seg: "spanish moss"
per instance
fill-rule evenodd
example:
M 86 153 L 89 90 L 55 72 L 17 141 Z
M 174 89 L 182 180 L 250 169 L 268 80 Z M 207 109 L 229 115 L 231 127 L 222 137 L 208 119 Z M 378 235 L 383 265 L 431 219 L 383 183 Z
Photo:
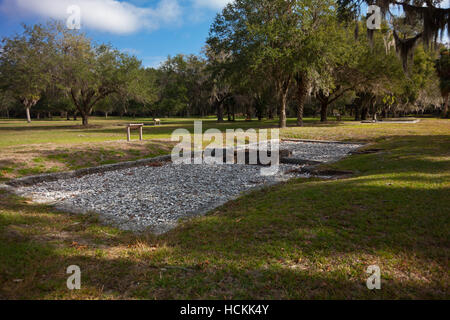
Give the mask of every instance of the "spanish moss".
M 405 71 L 406 74 L 408 71 L 408 62 L 414 59 L 414 50 L 418 42 L 418 41 L 422 36 L 422 34 L 419 34 L 412 38 L 405 39 L 401 39 L 398 35 L 396 31 L 394 30 L 393 34 L 394 36 L 397 54 L 399 55 L 402 61 L 404 71 Z

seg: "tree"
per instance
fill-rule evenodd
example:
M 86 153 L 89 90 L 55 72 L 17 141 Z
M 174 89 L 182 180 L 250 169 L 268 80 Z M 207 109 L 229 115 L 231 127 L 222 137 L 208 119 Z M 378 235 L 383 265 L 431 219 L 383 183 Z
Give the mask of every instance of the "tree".
M 211 29 L 209 38 L 207 42 L 216 53 L 225 53 L 228 57 L 226 70 L 235 72 L 241 75 L 252 75 L 256 73 L 270 75 L 266 81 L 272 81 L 278 99 L 279 109 L 279 127 L 286 128 L 286 110 L 290 90 L 295 81 L 298 102 L 296 110 L 297 116 L 297 125 L 303 125 L 303 109 L 306 98 L 312 87 L 319 89 L 328 90 L 332 85 L 330 74 L 336 62 L 335 55 L 338 39 L 332 35 L 336 25 L 333 1 L 315 0 L 239 0 L 228 5 L 216 19 Z
M 354 90 L 357 84 L 355 77 L 355 69 L 357 68 L 358 60 L 361 48 L 355 45 L 354 40 L 348 27 L 339 24 L 335 21 L 331 21 L 329 33 L 334 42 L 329 42 L 326 50 L 327 58 L 323 65 L 315 68 L 319 70 L 328 67 L 326 71 L 321 73 L 329 76 L 328 81 L 324 83 L 320 83 L 314 90 L 316 99 L 320 102 L 320 112 L 321 122 L 327 121 L 328 111 L 328 107 L 350 91 Z
M 11 91 L 7 90 L 0 90 L 0 110 L 5 112 L 5 113 L 8 119 L 10 114 L 10 112 L 9 114 L 11 108 L 13 107 L 16 101 Z
M 142 105 L 145 111 L 151 111 L 155 118 L 156 107 L 156 103 L 158 100 L 159 93 L 159 89 L 157 85 L 157 74 L 155 69 L 149 68 L 147 69 L 139 69 L 138 73 L 135 79 L 132 83 L 134 83 L 134 88 L 130 89 L 132 98 Z
M 151 68 L 145 69 L 140 67 L 140 62 L 136 60 L 134 62 L 135 66 L 126 71 L 126 76 L 129 80 L 125 83 L 117 88 L 117 89 L 110 97 L 109 104 L 113 104 L 116 103 L 122 107 L 126 113 L 132 113 L 134 116 L 139 113 L 145 113 L 154 110 L 154 106 L 158 99 L 158 95 L 157 76 L 155 70 Z M 102 103 L 101 109 L 105 112 L 111 112 L 115 109 L 111 106 L 107 106 L 107 103 Z
M 450 117 L 449 107 L 448 109 L 450 90 L 450 50 L 446 49 L 442 49 L 440 53 L 440 57 L 436 62 L 436 69 L 439 77 L 440 89 L 441 94 L 444 101 L 444 104 L 442 112 L 442 117 Z
M 188 90 L 189 104 L 184 115 L 190 116 L 191 114 L 204 112 L 207 106 L 207 102 L 211 92 L 210 74 L 207 68 L 207 61 L 203 56 L 190 55 L 186 57 L 186 63 L 184 73 L 186 84 Z
M 84 34 L 68 31 L 59 26 L 61 36 L 58 45 L 58 58 L 59 70 L 58 75 L 61 85 L 69 94 L 82 117 L 82 122 L 84 126 L 88 126 L 88 119 L 97 103 L 113 93 L 121 95 L 126 95 L 129 85 L 140 66 L 140 62 L 135 57 L 131 57 L 112 48 L 108 45 L 94 45 Z
M 209 100 L 217 114 L 217 120 L 219 123 L 224 121 L 224 107 L 226 104 L 229 110 L 232 97 L 232 85 L 234 82 L 234 72 L 236 65 L 229 60 L 230 55 L 221 49 L 220 46 L 214 47 L 206 46 L 205 51 L 208 60 L 207 71 L 208 77 L 205 84 L 209 90 Z M 229 116 L 230 119 L 230 112 L 228 112 Z
M 371 42 L 367 40 L 368 35 L 361 35 L 357 40 L 353 42 L 352 54 L 354 55 L 354 62 L 351 66 L 347 80 L 355 92 L 357 97 L 354 104 L 355 108 L 355 120 L 366 120 L 370 112 L 375 120 L 378 112 L 377 105 L 383 104 L 383 99 L 386 95 L 397 96 L 401 91 L 401 87 L 403 83 L 407 78 L 398 59 L 394 51 L 390 49 L 389 42 L 385 40 L 390 38 L 388 26 L 384 25 L 381 32 L 374 34 Z
M 292 31 L 296 24 L 294 17 L 291 13 L 294 1 L 274 0 L 237 0 L 229 5 L 217 16 L 211 28 L 207 42 L 213 52 L 217 55 L 223 55 L 228 66 L 224 68 L 225 74 L 229 71 L 236 71 L 241 66 L 240 72 L 244 74 L 251 70 L 260 70 L 271 74 L 271 80 L 274 84 L 280 107 L 279 108 L 280 127 L 286 127 L 286 108 L 289 90 L 293 77 L 292 71 L 294 64 Z
M 293 8 L 293 12 L 297 20 L 296 25 L 293 29 L 294 51 L 294 78 L 296 83 L 298 104 L 296 109 L 297 117 L 297 126 L 303 126 L 303 120 L 304 104 L 309 93 L 313 91 L 318 92 L 322 99 L 323 106 L 330 104 L 329 99 L 335 99 L 328 96 L 330 92 L 340 92 L 334 80 L 333 75 L 344 62 L 343 58 L 348 56 L 347 53 L 350 48 L 346 39 L 347 35 L 341 25 L 338 24 L 334 5 L 334 1 L 327 1 L 303 0 L 296 2 Z
M 426 48 L 430 47 L 430 44 L 436 44 L 439 36 L 443 37 L 444 33 L 450 29 L 450 8 L 442 8 L 442 4 L 444 4 L 446 0 L 346 0 L 338 0 L 338 10 L 341 18 L 348 21 L 352 19 L 358 21 L 362 4 L 370 5 L 374 4 L 378 5 L 381 9 L 383 16 L 391 18 L 390 21 L 394 28 L 393 32 L 396 48 L 403 63 L 404 71 L 407 72 L 408 62 L 412 60 L 416 44 L 421 40 Z M 399 35 L 398 29 L 403 28 L 405 23 L 410 25 L 413 29 L 417 29 L 418 24 L 420 27 L 420 31 L 409 37 Z M 394 22 L 399 15 L 404 15 L 405 19 L 400 19 L 403 23 L 399 26 Z M 374 34 L 374 30 L 367 29 L 368 38 L 370 42 Z M 401 7 L 403 10 L 391 11 L 391 6 Z
M 40 99 L 51 79 L 52 57 L 52 45 L 53 39 L 52 34 L 48 32 L 48 29 L 41 25 L 36 25 L 32 27 L 24 25 L 24 31 L 22 35 L 16 35 L 11 38 L 4 38 L 2 41 L 0 59 L 0 69 L 1 87 L 12 92 L 16 99 L 22 103 L 26 109 L 27 121 L 31 122 L 30 110 Z
M 108 45 L 94 43 L 84 35 L 75 30 L 68 30 L 59 22 L 50 22 L 46 26 L 38 25 L 31 27 L 26 27 L 22 35 L 4 39 L 2 44 L 0 58 L 0 87 L 2 91 L 14 92 L 14 96 L 26 107 L 28 121 L 30 121 L 30 108 L 36 105 L 40 99 L 44 99 L 39 105 L 39 112 L 68 111 L 74 108 L 82 117 L 84 125 L 88 125 L 88 119 L 95 107 L 106 98 L 114 94 L 114 99 L 126 109 L 129 102 L 133 100 L 133 110 L 139 112 L 144 111 L 154 105 L 158 97 L 157 72 L 153 69 L 146 70 L 141 67 L 141 62 L 135 57 L 124 54 Z M 107 101 L 97 108 L 108 112 L 112 110 Z M 68 103 L 67 98 L 71 99 L 73 103 Z
M 167 114 L 176 113 L 186 109 L 189 103 L 189 93 L 185 70 L 186 70 L 186 61 L 184 56 L 180 54 L 172 58 L 169 56 L 165 63 L 160 67 L 159 82 L 160 89 L 159 108 Z

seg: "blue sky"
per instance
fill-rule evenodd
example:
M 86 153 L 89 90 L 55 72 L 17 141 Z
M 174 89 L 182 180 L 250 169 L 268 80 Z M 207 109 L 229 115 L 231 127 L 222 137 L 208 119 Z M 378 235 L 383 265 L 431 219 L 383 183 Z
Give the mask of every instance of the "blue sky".
M 106 42 L 121 50 L 135 55 L 142 60 L 144 65 L 155 67 L 165 60 L 168 55 L 174 55 L 178 53 L 189 54 L 199 54 L 209 33 L 209 28 L 217 13 L 219 13 L 229 0 L 130 0 L 126 1 L 112 0 L 0 0 L 0 37 L 9 36 L 22 30 L 21 23 L 32 24 L 43 22 L 50 18 L 59 19 L 65 21 L 69 16 L 66 9 L 72 5 L 78 5 L 81 10 L 81 30 L 93 39 L 99 42 Z

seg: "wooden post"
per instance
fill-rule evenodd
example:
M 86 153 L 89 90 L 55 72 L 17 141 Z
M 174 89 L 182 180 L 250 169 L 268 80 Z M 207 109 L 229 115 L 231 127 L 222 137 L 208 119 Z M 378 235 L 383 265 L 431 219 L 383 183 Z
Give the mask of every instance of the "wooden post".
M 144 124 L 128 124 L 127 127 L 127 140 L 128 142 L 131 141 L 131 130 L 138 129 L 139 129 L 139 138 L 141 142 L 143 139 L 143 128 Z

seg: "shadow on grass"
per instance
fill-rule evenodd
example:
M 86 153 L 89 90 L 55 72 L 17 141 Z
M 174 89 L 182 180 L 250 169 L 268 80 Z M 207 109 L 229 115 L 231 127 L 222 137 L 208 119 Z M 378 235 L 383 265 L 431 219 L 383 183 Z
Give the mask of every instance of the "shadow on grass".
M 370 299 L 414 298 L 432 299 L 449 297 L 444 283 L 438 281 L 440 274 L 428 275 L 429 269 L 421 270 L 429 277 L 424 281 L 421 274 L 415 274 L 401 263 L 391 266 L 388 256 L 374 259 L 365 255 L 365 243 L 356 243 L 351 252 L 356 258 L 342 257 L 340 246 L 334 246 L 333 251 L 325 251 L 320 243 L 334 239 L 307 239 L 313 243 L 304 243 L 315 252 L 313 256 L 300 249 L 305 239 L 291 239 L 275 225 L 263 238 L 260 232 L 253 233 L 246 229 L 247 237 L 242 234 L 238 223 L 233 223 L 229 230 L 226 226 L 216 231 L 204 222 L 198 222 L 194 228 L 182 228 L 162 238 L 136 236 L 125 233 L 110 234 L 108 229 L 103 227 L 92 229 L 92 224 L 84 224 L 82 217 L 56 213 L 43 206 L 23 203 L 17 198 L 8 204 L 2 201 L 2 209 L 21 212 L 19 216 L 0 214 L 0 297 L 4 299 L 105 298 L 182 299 Z M 376 263 L 382 267 L 382 290 L 370 291 L 365 286 L 367 265 Z M 82 270 L 82 290 L 71 292 L 66 287 L 66 267 L 77 264 Z M 431 270 L 436 273 L 446 271 L 444 261 L 433 262 Z M 416 267 L 430 267 L 430 261 L 415 258 Z M 258 244 L 251 253 L 245 250 L 250 241 Z M 203 236 L 200 242 L 188 235 L 191 231 Z M 47 234 L 43 236 L 34 232 L 40 227 L 45 228 Z M 79 227 L 75 231 L 69 228 L 77 223 Z M 396 251 L 385 250 L 394 256 Z M 376 243 L 368 246 L 375 250 Z M 300 226 L 296 222 L 290 229 Z M 226 211 L 222 214 L 229 217 L 230 213 Z M 227 244 L 230 233 L 233 239 Z M 294 253 L 291 246 L 297 246 Z M 49 235 L 60 235 L 54 238 Z
M 257 121 L 259 120 L 248 121 L 242 120 L 218 122 L 214 119 L 176 119 L 162 120 L 162 126 L 154 126 L 153 121 L 146 118 L 127 119 L 123 119 L 105 120 L 95 124 L 95 121 L 87 127 L 81 125 L 79 121 L 53 120 L 55 121 L 35 121 L 30 124 L 23 123 L 23 124 L 16 123 L 12 121 L 8 122 L 0 122 L 0 131 L 24 131 L 47 130 L 76 130 L 88 132 L 99 130 L 107 133 L 124 128 L 129 123 L 145 123 L 146 129 L 153 128 L 159 130 L 166 130 L 184 127 L 189 128 L 194 126 L 194 121 L 202 121 L 204 127 L 209 128 L 220 128 L 224 127 L 232 129 L 240 128 L 244 129 L 253 128 L 278 128 L 278 120 L 267 120 Z M 335 127 L 345 124 L 342 122 L 331 121 L 323 123 L 315 119 L 305 119 L 304 126 Z M 288 119 L 287 123 L 288 127 L 298 127 L 294 119 Z M 118 129 L 106 129 L 106 131 L 100 130 L 103 128 L 117 125 Z
M 438 281 L 439 274 L 431 276 L 428 269 L 422 271 L 429 277 L 425 280 L 407 268 L 390 265 L 388 257 L 373 260 L 365 255 L 364 243 L 358 243 L 351 252 L 355 260 L 338 254 L 343 249 L 336 245 L 333 251 L 324 251 L 318 243 L 333 239 L 308 239 L 314 243 L 306 244 L 316 251 L 312 259 L 305 250 L 299 250 L 304 240 L 289 239 L 276 225 L 263 239 L 261 233 L 246 232 L 249 237 L 243 236 L 238 224 L 215 231 L 200 221 L 193 229 L 183 228 L 161 238 L 132 236 L 126 233 L 110 234 L 103 231 L 103 227 L 89 231 L 92 225 L 87 225 L 81 230 L 67 232 L 68 226 L 82 222 L 80 217 L 63 215 L 51 212 L 44 206 L 14 203 L 4 208 L 21 212 L 21 218 L 4 217 L 0 214 L 0 299 L 104 298 L 183 299 L 370 299 L 414 298 L 431 299 L 448 297 L 445 284 Z M 370 291 L 365 286 L 367 265 L 378 263 L 382 269 L 382 290 Z M 80 266 L 82 273 L 82 290 L 71 292 L 66 287 L 66 268 L 71 265 Z M 31 230 L 26 236 L 22 230 L 35 229 L 39 226 L 46 226 L 47 234 L 60 234 L 60 240 L 38 236 Z M 433 272 L 444 272 L 445 268 L 439 261 L 432 266 Z M 259 242 L 250 254 L 246 249 L 249 240 Z M 203 236 L 200 242 L 191 237 L 184 239 L 191 231 Z M 427 261 L 415 258 L 414 263 L 427 267 Z M 227 246 L 226 242 L 230 233 L 234 237 Z M 292 252 L 292 246 L 298 246 L 296 252 Z M 299 227 L 296 222 L 291 228 Z M 244 249 L 235 253 L 240 246 Z
M 448 298 L 449 212 L 450 205 L 448 175 L 447 147 L 442 144 L 450 138 L 442 136 L 431 137 L 403 137 L 384 143 L 383 147 L 389 154 L 355 155 L 336 165 L 348 169 L 358 169 L 361 175 L 349 179 L 328 181 L 298 179 L 244 196 L 215 210 L 209 215 L 188 221 L 163 236 L 155 237 L 147 234 L 136 236 L 121 232 L 111 235 L 106 227 L 87 223 L 81 230 L 67 229 L 83 217 L 55 213 L 47 207 L 23 203 L 20 198 L 11 199 L 3 193 L 0 240 L 0 296 L 7 298 L 99 297 L 164 299 L 181 298 L 277 299 L 358 298 Z M 65 286 L 65 268 L 73 263 L 82 268 L 83 290 L 70 294 Z M 373 264 L 380 265 L 382 272 L 382 290 L 372 292 L 365 287 L 366 267 Z M 55 244 L 40 239 L 41 227 L 53 234 L 66 232 L 64 239 Z M 409 145 L 412 141 L 423 146 Z

